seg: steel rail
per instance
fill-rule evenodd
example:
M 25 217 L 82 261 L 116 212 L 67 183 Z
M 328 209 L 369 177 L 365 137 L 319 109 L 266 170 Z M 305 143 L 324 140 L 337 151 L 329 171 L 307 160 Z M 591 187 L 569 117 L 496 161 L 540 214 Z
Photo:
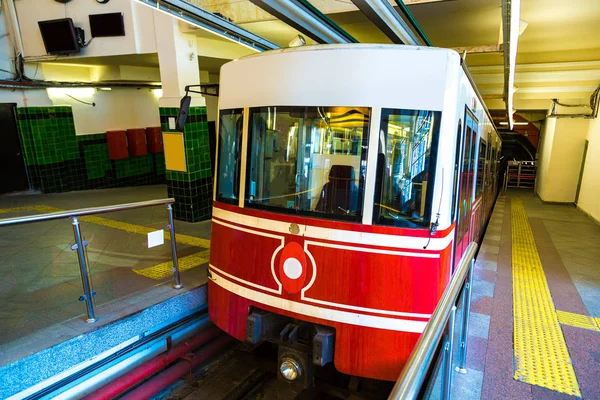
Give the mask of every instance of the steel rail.
M 469 245 L 439 302 L 426 327 L 389 396 L 390 400 L 405 399 L 417 399 L 430 367 L 437 347 L 454 314 L 459 296 L 472 269 L 472 264 L 478 248 L 477 244 L 473 242 Z M 468 327 L 468 321 L 465 325 L 466 316 L 463 316 L 463 331 Z M 451 369 L 445 373 L 452 374 Z M 449 354 L 450 360 L 453 354 Z M 451 326 L 449 331 L 454 330 Z M 466 349 L 466 342 L 464 348 Z
M 172 204 L 176 201 L 172 198 L 168 198 L 166 199 L 161 199 L 138 202 L 107 206 L 86 208 L 64 211 L 19 217 L 0 219 L 0 226 L 16 225 L 19 224 L 45 221 L 83 216 L 97 214 L 126 210 L 148 207 L 161 205 Z

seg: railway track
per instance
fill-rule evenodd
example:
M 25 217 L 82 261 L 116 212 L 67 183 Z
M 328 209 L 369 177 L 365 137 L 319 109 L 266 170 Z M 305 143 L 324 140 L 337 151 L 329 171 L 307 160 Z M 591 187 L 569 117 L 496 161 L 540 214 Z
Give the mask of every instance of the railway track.
M 264 399 L 283 400 L 293 399 L 300 400 L 332 400 L 339 399 L 358 400 L 385 399 L 392 387 L 392 383 L 362 380 L 337 373 L 332 367 L 323 369 L 322 374 L 315 379 L 315 387 L 307 390 L 277 378 L 277 359 L 268 345 L 250 351 L 244 344 L 237 344 L 223 353 L 220 357 L 192 372 L 191 376 L 184 380 L 179 381 L 157 394 L 153 399 L 160 400 L 185 400 L 208 399 L 239 400 L 260 400 Z

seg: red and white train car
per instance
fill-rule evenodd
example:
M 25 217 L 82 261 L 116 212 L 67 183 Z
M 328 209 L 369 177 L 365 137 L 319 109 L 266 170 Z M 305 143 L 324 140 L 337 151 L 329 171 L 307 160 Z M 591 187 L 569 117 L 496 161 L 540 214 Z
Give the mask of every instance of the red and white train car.
M 256 342 L 267 339 L 279 342 L 281 362 L 287 361 L 285 374 L 290 379 L 302 374 L 310 362 L 321 366 L 332 358 L 336 369 L 346 374 L 395 381 L 425 327 L 467 245 L 481 235 L 496 196 L 497 166 L 501 143 L 491 119 L 463 67 L 459 55 L 452 50 L 392 45 L 352 45 L 311 46 L 266 52 L 230 62 L 222 66 L 220 82 L 217 170 L 215 184 L 209 278 L 209 312 L 212 322 L 236 338 Z M 303 347 L 309 355 L 304 361 L 300 354 Z

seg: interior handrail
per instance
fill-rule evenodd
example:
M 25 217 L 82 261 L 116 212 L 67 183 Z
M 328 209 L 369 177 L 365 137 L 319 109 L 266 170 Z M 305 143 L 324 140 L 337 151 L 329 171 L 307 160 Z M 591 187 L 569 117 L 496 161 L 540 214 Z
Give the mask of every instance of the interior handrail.
M 436 348 L 444 333 L 449 321 L 454 314 L 457 302 L 469 273 L 472 269 L 472 263 L 477 252 L 478 244 L 474 242 L 469 245 L 439 302 L 423 333 L 417 343 L 402 372 L 388 398 L 389 400 L 408 399 L 416 399 L 424 382 L 435 354 Z
M 163 205 L 173 204 L 176 200 L 173 198 L 168 198 L 164 199 L 160 199 L 121 204 L 86 208 L 71 210 L 24 216 L 4 219 L 0 219 L 0 226 L 14 225 L 27 223 L 44 221 L 75 217 L 119 211 L 133 209 Z

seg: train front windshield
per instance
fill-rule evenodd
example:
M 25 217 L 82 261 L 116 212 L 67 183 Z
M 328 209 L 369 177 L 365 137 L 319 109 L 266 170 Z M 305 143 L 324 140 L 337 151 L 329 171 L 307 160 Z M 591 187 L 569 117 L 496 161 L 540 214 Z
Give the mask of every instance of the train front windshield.
M 337 220 L 362 221 L 363 201 L 374 201 L 373 224 L 416 227 L 429 225 L 431 188 L 426 183 L 433 178 L 435 160 L 432 150 L 437 139 L 440 112 L 383 109 L 381 121 L 377 121 L 380 128 L 377 163 L 377 176 L 374 199 L 364 199 L 367 163 L 369 128 L 372 123 L 370 109 L 362 107 L 297 107 L 279 106 L 250 108 L 249 112 L 245 199 L 245 206 L 281 213 L 290 213 Z M 238 204 L 241 138 L 243 110 L 221 110 L 219 140 L 219 157 L 217 179 L 217 201 Z

